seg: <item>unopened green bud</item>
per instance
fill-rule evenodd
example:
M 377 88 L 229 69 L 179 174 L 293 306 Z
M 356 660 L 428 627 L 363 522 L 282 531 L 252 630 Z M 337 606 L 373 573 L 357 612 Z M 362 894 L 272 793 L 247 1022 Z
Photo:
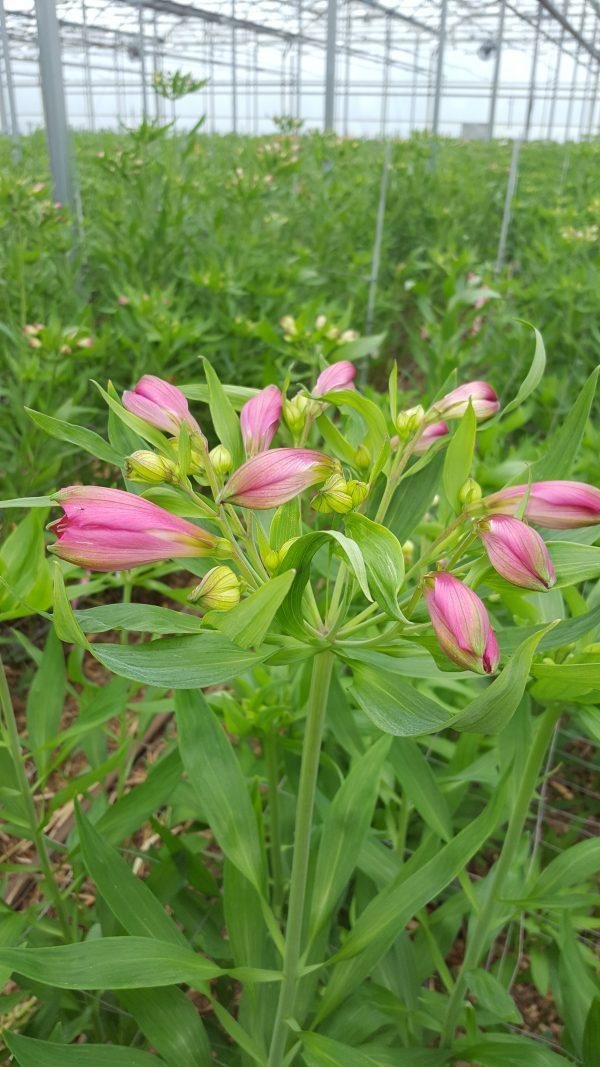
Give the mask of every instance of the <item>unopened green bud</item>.
M 229 611 L 239 603 L 241 592 L 240 579 L 231 568 L 222 565 L 211 568 L 205 575 L 197 586 L 193 589 L 188 598 L 192 603 L 196 603 L 206 610 Z
M 414 558 L 414 554 L 415 548 L 414 543 L 410 540 L 406 540 L 402 545 L 402 552 L 405 564 L 408 568 L 412 565 Z
M 290 548 L 295 542 L 299 538 L 294 537 L 289 539 L 283 543 L 278 551 L 278 565 L 282 563 L 286 556 Z
M 264 547 L 260 553 L 262 561 L 268 573 L 273 574 L 276 570 L 280 561 L 279 556 L 279 552 L 275 549 L 268 547 Z
M 190 455 L 189 469 L 188 469 L 187 474 L 192 475 L 198 475 L 204 473 L 205 469 L 204 457 L 203 457 L 202 453 L 192 448 Z
M 424 409 L 421 404 L 398 413 L 395 423 L 398 434 L 401 440 L 408 440 L 416 434 L 422 425 L 425 415 Z
M 211 550 L 211 555 L 220 560 L 229 559 L 234 555 L 231 542 L 225 538 L 217 538 L 215 546 Z
M 355 508 L 361 505 L 367 497 L 369 493 L 369 485 L 363 481 L 351 479 L 346 484 L 346 490 L 350 497 Z
M 360 470 L 367 470 L 370 466 L 372 457 L 369 449 L 363 443 L 356 449 L 354 458 L 355 466 Z
M 301 433 L 305 426 L 311 404 L 312 403 L 309 397 L 302 393 L 298 393 L 290 400 L 286 399 L 283 404 L 282 411 L 282 416 L 285 423 L 291 433 L 295 436 Z
M 482 498 L 482 490 L 480 485 L 472 478 L 468 478 L 464 483 L 459 492 L 458 497 L 459 501 L 462 505 L 467 506 L 478 501 Z
M 336 473 L 327 480 L 311 501 L 312 509 L 322 513 L 330 513 L 345 514 L 352 510 L 355 505 L 345 480 L 341 474 Z
M 215 474 L 219 477 L 223 477 L 231 471 L 233 464 L 233 459 L 231 454 L 225 446 L 219 444 L 210 451 L 209 456 Z
M 125 460 L 125 477 L 132 481 L 149 484 L 159 484 L 165 482 L 172 482 L 177 480 L 177 467 L 172 461 L 149 450 L 138 450 Z

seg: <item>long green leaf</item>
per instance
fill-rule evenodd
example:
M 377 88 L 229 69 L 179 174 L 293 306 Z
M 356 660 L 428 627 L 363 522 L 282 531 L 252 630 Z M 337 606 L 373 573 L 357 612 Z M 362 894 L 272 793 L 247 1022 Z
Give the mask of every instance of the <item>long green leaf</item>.
M 87 452 L 103 461 L 119 467 L 123 465 L 124 457 L 98 434 L 87 428 L 58 419 L 26 407 L 25 409 L 31 420 L 45 432 L 52 437 L 71 444 Z
M 201 692 L 183 689 L 177 693 L 175 698 L 181 758 L 191 786 L 199 799 L 202 817 L 206 818 L 222 851 L 261 894 L 264 890 L 266 870 L 264 854 L 259 839 L 256 817 L 241 768 L 231 745 Z
M 243 462 L 244 452 L 239 420 L 231 402 L 216 373 L 208 360 L 203 358 L 203 365 L 209 392 L 209 405 L 214 427 L 221 443 L 228 449 L 233 458 L 234 466 L 238 466 Z
M 219 967 L 184 947 L 166 943 L 157 939 L 138 937 L 109 937 L 101 939 L 47 948 L 0 948 L 0 965 L 8 965 L 13 971 L 43 984 L 65 989 L 80 989 L 85 990 L 153 987 L 183 983 L 202 988 L 207 982 L 223 973 Z
M 170 1067 L 210 1067 L 214 1063 L 207 1034 L 197 1009 L 181 990 L 174 986 L 167 987 L 121 990 L 118 994 L 118 999 L 125 1009 L 131 1013 L 148 1041 Z
M 179 946 L 187 947 L 185 937 L 143 880 L 135 876 L 126 862 L 112 845 L 108 843 L 77 807 L 76 818 L 82 855 L 87 871 L 113 914 L 129 935 L 152 938 Z
M 397 538 L 390 530 L 359 513 L 351 513 L 346 516 L 345 527 L 348 534 L 358 544 L 366 566 L 370 591 L 381 609 L 398 620 L 404 618 L 398 604 L 398 593 L 404 581 L 404 560 L 401 545 Z
M 559 425 L 557 429 L 547 441 L 545 454 L 532 466 L 531 475 L 532 481 L 551 479 L 563 479 L 569 476 L 586 427 L 595 394 L 600 367 L 597 367 L 591 374 L 565 419 Z
M 165 1061 L 137 1049 L 113 1045 L 75 1044 L 68 1045 L 36 1039 L 5 1031 L 2 1036 L 4 1041 L 20 1067 L 160 1067 Z
M 65 665 L 62 645 L 52 627 L 48 633 L 41 662 L 34 676 L 27 698 L 26 717 L 29 742 L 39 771 L 44 775 L 50 760 L 50 752 L 46 746 L 49 740 L 55 737 L 58 731 L 66 689 L 66 680 Z
M 114 673 L 152 686 L 185 689 L 214 685 L 241 674 L 266 658 L 267 652 L 252 652 L 241 649 L 221 634 L 207 632 L 202 634 L 163 638 L 148 643 L 133 645 L 93 645 L 94 656 Z
M 396 737 L 390 752 L 390 761 L 400 784 L 410 801 L 430 828 L 444 840 L 448 841 L 452 835 L 452 819 L 446 800 L 430 767 L 417 742 L 409 738 Z
M 443 484 L 446 497 L 453 510 L 458 513 L 463 509 L 459 499 L 459 493 L 466 480 L 470 476 L 475 445 L 477 421 L 470 401 L 468 407 L 450 441 L 446 451 L 443 472 Z
M 228 612 L 211 612 L 206 615 L 204 621 L 213 625 L 240 647 L 244 649 L 252 647 L 258 648 L 264 640 L 278 610 L 288 593 L 295 576 L 295 570 L 286 570 L 285 572 L 271 579 L 246 598 L 235 608 Z
M 310 921 L 310 938 L 314 938 L 329 917 L 355 866 L 361 848 L 369 828 L 378 791 L 379 779 L 382 767 L 390 747 L 390 737 L 380 738 L 367 752 L 354 763 L 347 777 L 330 804 L 323 824 L 314 880 Z

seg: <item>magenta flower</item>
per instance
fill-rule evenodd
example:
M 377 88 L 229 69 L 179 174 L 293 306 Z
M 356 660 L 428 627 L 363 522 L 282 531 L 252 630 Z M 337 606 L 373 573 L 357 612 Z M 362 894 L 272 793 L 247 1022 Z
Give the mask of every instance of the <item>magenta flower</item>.
M 424 595 L 432 624 L 441 649 L 457 666 L 484 674 L 491 674 L 496 670 L 499 659 L 498 644 L 485 607 L 480 598 L 467 586 L 450 574 L 442 572 L 427 577 L 424 584 Z
M 335 462 L 321 452 L 307 449 L 278 448 L 267 452 L 263 452 L 249 459 L 232 474 L 221 493 L 221 501 L 257 509 L 274 508 L 292 499 L 308 487 L 325 481 L 335 470 Z
M 482 502 L 488 511 L 521 516 L 534 523 L 557 530 L 581 527 L 600 523 L 600 489 L 585 483 L 570 481 L 543 481 L 525 485 L 519 485 L 506 488 L 485 498 Z
M 433 405 L 432 410 L 450 419 L 462 417 L 466 411 L 470 399 L 477 420 L 485 420 L 498 412 L 500 405 L 494 389 L 486 381 L 474 381 L 460 386 L 448 393 Z
M 50 546 L 50 550 L 60 557 L 80 566 L 99 571 L 121 570 L 172 558 L 210 555 L 219 543 L 220 539 L 191 523 L 136 495 L 120 490 L 94 486 L 70 486 L 59 491 L 55 497 L 66 513 L 47 527 L 57 536 L 57 542 Z
M 444 421 L 439 421 L 426 426 L 425 428 L 415 443 L 413 450 L 414 454 L 422 454 L 438 439 L 449 434 L 449 429 L 448 424 Z
M 279 425 L 281 417 L 283 399 L 280 390 L 274 385 L 270 385 L 248 400 L 243 407 L 240 414 L 241 429 L 246 455 L 250 457 L 268 449 Z
M 125 391 L 122 398 L 123 404 L 128 410 L 151 425 L 170 434 L 177 435 L 182 423 L 186 424 L 189 430 L 200 435 L 200 427 L 190 412 L 187 400 L 182 391 L 175 386 L 154 375 L 144 375 L 135 386 L 133 390 Z
M 496 571 L 508 581 L 515 585 L 544 592 L 555 584 L 556 578 L 553 566 L 545 544 L 539 533 L 519 519 L 510 516 L 498 514 L 491 516 L 481 524 L 479 532 L 490 562 Z
M 329 392 L 346 389 L 354 388 L 353 382 L 356 372 L 354 364 L 346 360 L 342 360 L 331 365 L 319 375 L 312 391 L 312 395 L 316 397 L 320 397 Z

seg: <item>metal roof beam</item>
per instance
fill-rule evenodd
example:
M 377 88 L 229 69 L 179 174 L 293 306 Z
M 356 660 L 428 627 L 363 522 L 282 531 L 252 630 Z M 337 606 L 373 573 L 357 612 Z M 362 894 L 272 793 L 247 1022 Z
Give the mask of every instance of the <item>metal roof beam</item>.
M 600 62 L 600 53 L 593 43 L 589 43 L 564 15 L 550 0 L 538 0 L 539 4 L 545 10 L 597 61 Z

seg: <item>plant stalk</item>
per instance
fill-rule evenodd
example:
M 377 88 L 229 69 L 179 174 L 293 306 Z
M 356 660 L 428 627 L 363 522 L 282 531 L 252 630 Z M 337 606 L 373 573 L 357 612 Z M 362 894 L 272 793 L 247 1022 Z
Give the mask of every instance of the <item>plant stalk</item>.
M 264 750 L 267 773 L 269 810 L 271 865 L 271 871 L 273 886 L 273 909 L 277 918 L 280 917 L 283 898 L 283 887 L 284 883 L 281 844 L 279 802 L 279 767 L 277 735 L 273 730 L 264 736 Z
M 445 1020 L 440 1041 L 441 1047 L 447 1048 L 451 1046 L 468 984 L 468 972 L 477 966 L 485 949 L 493 923 L 495 908 L 506 878 L 514 861 L 537 782 L 541 764 L 562 709 L 548 709 L 541 715 L 523 772 L 500 855 L 491 875 L 485 901 L 479 913 L 475 918 L 473 928 L 468 939 L 466 951 L 453 991 L 449 998 Z
M 51 900 L 54 907 L 66 942 L 71 941 L 71 932 L 67 913 L 64 902 L 57 884 L 46 846 L 42 829 L 39 823 L 32 794 L 24 765 L 24 759 L 11 697 L 2 660 L 0 657 L 0 704 L 3 713 L 7 744 L 15 771 L 25 807 L 31 835 Z
M 333 664 L 333 653 L 329 650 L 317 653 L 314 659 L 303 746 L 296 814 L 293 854 L 282 980 L 267 1067 L 282 1067 L 288 1035 L 287 1020 L 293 1013 L 299 980 L 302 933 L 314 803 L 319 765 L 322 736 Z

